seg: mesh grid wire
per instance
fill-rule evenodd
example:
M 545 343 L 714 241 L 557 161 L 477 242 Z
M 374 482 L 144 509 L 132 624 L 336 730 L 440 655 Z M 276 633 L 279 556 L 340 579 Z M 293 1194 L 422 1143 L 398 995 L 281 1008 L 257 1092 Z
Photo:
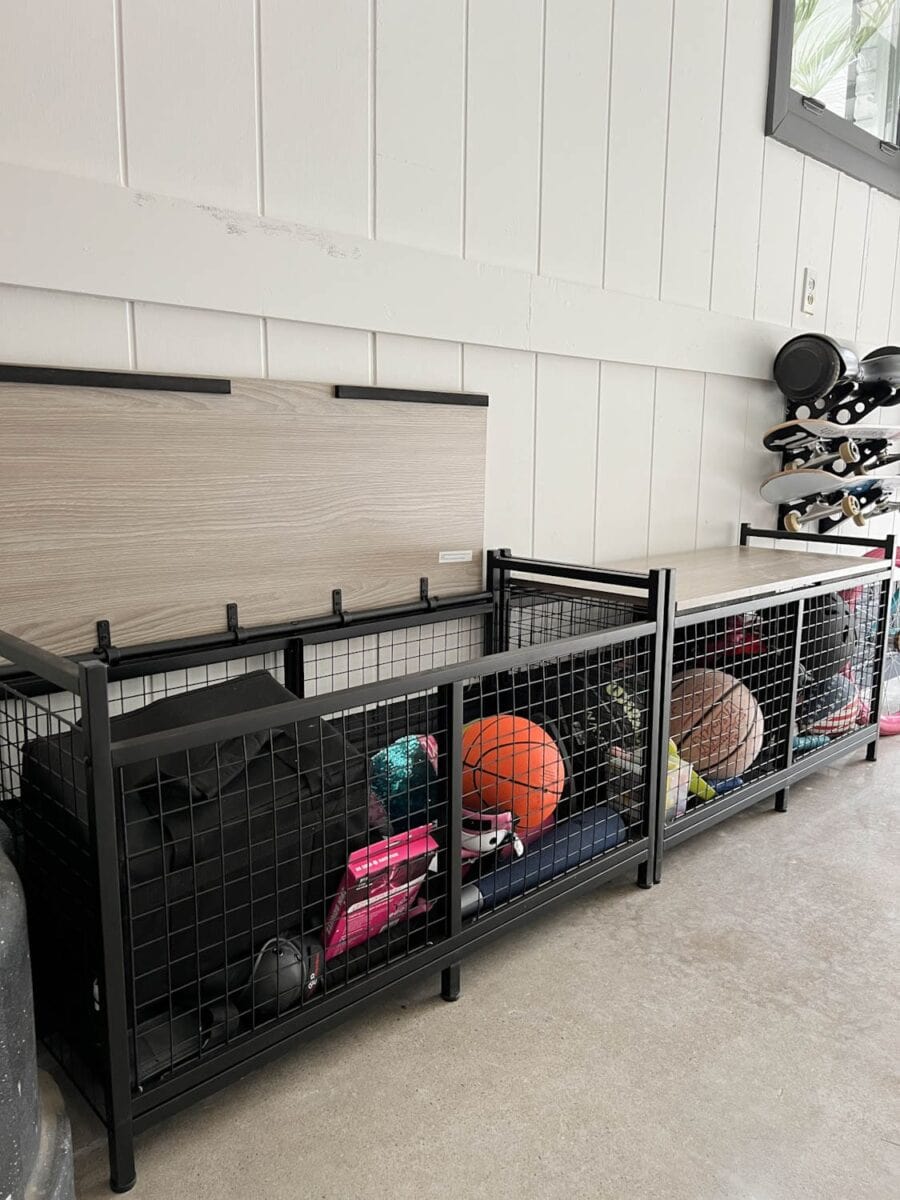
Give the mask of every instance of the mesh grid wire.
M 336 708 L 323 717 L 122 769 L 118 782 L 124 813 L 132 1057 L 138 1084 L 144 1086 L 310 1004 L 446 935 L 447 923 L 448 717 L 445 699 L 438 691 L 412 692 L 398 700 L 349 709 L 339 707 L 341 690 L 473 659 L 483 654 L 484 620 L 472 617 L 440 621 L 359 637 L 338 637 L 303 646 L 305 695 L 335 694 Z M 632 607 L 526 591 L 516 601 L 510 623 L 520 646 L 613 626 L 632 614 Z M 265 703 L 279 702 L 271 688 L 284 678 L 281 655 L 270 660 L 233 660 L 213 673 L 195 669 L 130 682 L 112 700 L 126 713 L 157 697 L 210 688 L 217 675 L 235 685 L 242 674 L 247 687 L 266 672 Z M 641 801 L 626 799 L 623 788 L 619 809 L 636 814 Z M 638 789 L 631 763 L 628 786 Z
M 342 689 L 482 657 L 483 619 L 468 617 L 304 645 L 305 694 L 336 694 L 328 715 L 121 768 L 116 779 L 124 825 L 123 896 L 133 1083 L 138 1091 L 323 998 L 445 936 L 447 927 L 448 715 L 443 692 L 422 691 L 352 709 L 340 704 Z M 623 641 L 602 649 L 554 654 L 526 668 L 472 674 L 464 686 L 464 723 L 470 727 L 504 718 L 528 722 L 542 734 L 494 738 L 501 761 L 488 762 L 480 744 L 464 731 L 463 918 L 492 911 L 642 835 L 650 787 L 647 777 L 652 642 L 623 632 Z M 99 971 L 98 920 L 78 697 L 62 692 L 34 698 L 0 684 L 0 781 L 4 811 L 16 823 L 34 925 L 41 1033 L 50 1048 L 99 1111 L 101 1035 L 94 987 Z M 835 738 L 872 717 L 879 633 L 885 619 L 888 587 L 872 583 L 834 597 L 807 598 L 797 729 L 789 729 L 791 670 L 798 602 L 793 600 L 738 617 L 704 619 L 676 630 L 675 677 L 717 671 L 729 677 L 727 704 L 750 757 L 730 783 L 741 786 L 784 766 L 789 737 Z M 110 682 L 113 738 L 149 704 L 191 699 L 178 720 L 204 719 L 206 700 L 218 687 L 264 689 L 240 703 L 276 703 L 287 697 L 283 653 L 239 655 L 225 662 Z M 507 592 L 501 640 L 513 650 L 625 626 L 646 616 L 639 602 L 522 583 Z M 704 720 L 679 730 L 683 759 L 720 770 L 737 768 L 740 747 L 711 748 Z M 851 727 L 834 706 L 822 717 L 813 702 L 827 682 L 861 697 Z M 520 749 L 526 754 L 525 808 L 518 812 L 502 789 L 520 774 Z M 550 786 L 533 788 L 528 763 L 535 754 Z M 689 788 L 681 812 L 712 801 Z M 721 710 L 721 687 L 708 698 Z M 831 732 L 811 733 L 830 718 Z
M 439 695 L 430 693 L 232 738 L 119 772 L 124 807 L 131 960 L 132 1050 L 139 1082 L 149 1081 L 177 1066 L 197 1060 L 285 1014 L 294 1014 L 359 977 L 442 937 L 446 926 L 446 869 L 438 870 L 440 848 L 446 844 L 447 715 Z M 396 773 L 408 766 L 419 770 L 422 778 L 397 787 Z M 402 762 L 383 753 L 402 738 Z
M 886 587 L 880 582 L 777 604 L 734 616 L 714 617 L 678 626 L 675 637 L 666 818 L 669 824 L 785 767 L 792 756 L 794 762 L 874 721 L 878 648 L 885 615 Z M 797 698 L 793 723 L 791 719 L 792 681 L 800 604 L 803 614 Z
M 546 659 L 528 667 L 470 679 L 464 691 L 463 778 L 463 916 L 477 920 L 643 836 L 650 787 L 647 766 L 649 762 L 651 639 L 639 637 L 606 648 Z M 540 607 L 527 613 L 528 629 L 539 630 L 576 616 L 582 621 L 589 616 L 586 606 L 571 604 L 568 614 L 557 605 L 541 614 Z
M 853 686 L 846 690 L 847 711 L 852 713 L 854 704 L 858 704 L 857 725 L 872 725 L 876 718 L 878 690 L 882 689 L 882 712 L 890 712 L 892 685 L 892 624 L 900 610 L 899 593 L 888 580 L 878 583 L 864 583 L 840 593 L 850 615 L 852 643 L 850 661 L 841 673 Z M 881 678 L 880 652 L 884 636 L 888 636 L 888 660 L 886 677 Z M 814 710 L 816 699 L 815 689 L 802 695 L 802 701 L 809 710 Z M 834 696 L 834 703 L 840 699 L 840 694 Z M 842 736 L 839 729 L 835 736 Z
M 305 690 L 307 696 L 320 695 L 360 685 L 404 676 L 473 659 L 481 654 L 484 641 L 484 624 L 482 616 L 445 620 L 356 637 L 327 640 L 303 646 Z
M 103 1037 L 95 991 L 100 955 L 97 879 L 93 851 L 86 746 L 76 721 L 81 711 L 78 697 L 63 691 L 40 697 L 26 696 L 10 683 L 0 683 L 0 815 L 14 832 L 17 864 L 25 885 L 28 908 L 36 1022 L 40 1036 L 95 1109 L 103 1115 L 103 1090 L 100 1084 Z
M 443 936 L 447 926 L 447 778 L 448 716 L 443 697 L 434 690 L 351 710 L 339 707 L 341 690 L 477 658 L 484 652 L 484 619 L 480 616 L 429 622 L 361 636 L 340 635 L 303 646 L 304 693 L 335 694 L 335 709 L 324 717 L 121 768 L 116 780 L 123 825 L 123 900 L 133 1083 L 137 1091 L 275 1020 Z M 28 882 L 41 1036 L 102 1116 L 102 1023 L 96 982 L 100 974 L 99 919 L 80 697 L 64 691 L 27 697 L 6 683 L 0 694 L 0 804 L 17 833 L 19 861 Z M 171 720 L 203 719 L 207 697 L 222 687 L 264 687 L 256 702 L 286 700 L 284 653 L 242 654 L 225 661 L 110 680 L 108 691 L 113 738 L 129 736 L 149 705 L 188 703 Z M 547 593 L 525 585 L 510 595 L 508 645 L 520 648 L 615 626 L 635 617 L 631 604 Z M 617 791 L 618 819 L 637 818 L 643 801 L 633 764 L 605 769 L 606 790 Z M 590 767 L 569 783 L 569 815 L 589 807 Z M 561 682 L 576 664 L 557 659 L 540 667 L 559 699 L 566 697 Z M 481 692 L 499 699 L 499 676 L 494 675 Z M 600 663 L 583 655 L 579 667 L 590 672 Z

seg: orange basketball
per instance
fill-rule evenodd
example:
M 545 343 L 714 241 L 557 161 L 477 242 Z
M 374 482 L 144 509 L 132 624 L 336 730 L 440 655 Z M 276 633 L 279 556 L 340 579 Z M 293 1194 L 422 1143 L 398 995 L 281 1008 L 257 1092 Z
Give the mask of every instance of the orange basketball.
M 463 774 L 463 804 L 479 803 L 485 808 L 495 807 L 517 815 L 519 831 L 526 832 L 539 828 L 555 810 L 565 783 L 565 771 L 563 761 L 553 738 L 537 724 L 523 717 L 502 714 L 472 722 L 464 728 L 462 742 Z

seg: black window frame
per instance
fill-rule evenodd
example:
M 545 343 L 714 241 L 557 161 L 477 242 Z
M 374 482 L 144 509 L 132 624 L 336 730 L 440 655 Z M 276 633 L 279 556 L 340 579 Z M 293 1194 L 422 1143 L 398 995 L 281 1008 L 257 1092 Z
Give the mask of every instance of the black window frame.
M 825 108 L 819 100 L 802 96 L 790 87 L 793 46 L 795 0 L 774 0 L 769 86 L 766 121 L 766 134 L 787 145 L 895 197 L 900 197 L 900 147 L 880 139 Z

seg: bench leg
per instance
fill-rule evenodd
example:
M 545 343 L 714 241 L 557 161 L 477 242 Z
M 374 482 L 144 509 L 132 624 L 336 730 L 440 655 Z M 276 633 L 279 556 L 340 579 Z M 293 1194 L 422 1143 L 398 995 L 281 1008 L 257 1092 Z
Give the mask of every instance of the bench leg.
M 441 995 L 442 999 L 449 1002 L 456 1001 L 460 995 L 460 965 L 457 963 L 444 968 L 441 975 Z
M 134 1187 L 136 1180 L 134 1153 L 134 1140 L 132 1127 L 130 1119 L 125 1126 L 113 1127 L 108 1130 L 108 1140 L 110 1175 L 110 1187 L 113 1192 L 120 1194 L 130 1191 Z

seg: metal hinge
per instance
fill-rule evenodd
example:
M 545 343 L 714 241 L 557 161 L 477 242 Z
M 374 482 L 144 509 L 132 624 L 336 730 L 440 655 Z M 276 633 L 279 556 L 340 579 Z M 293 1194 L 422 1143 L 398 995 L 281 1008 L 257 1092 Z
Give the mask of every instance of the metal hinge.
M 429 595 L 429 581 L 428 577 L 420 577 L 420 600 L 426 603 L 429 609 L 432 610 L 436 608 L 436 598 Z
M 110 620 L 102 619 L 96 622 L 97 644 L 94 653 L 105 659 L 107 663 L 112 664 L 118 661 L 119 653 L 112 641 Z
M 339 618 L 342 624 L 346 624 L 349 616 L 343 606 L 342 589 L 333 589 L 332 594 L 332 608 L 333 614 Z
M 226 603 L 226 622 L 228 632 L 234 635 L 236 641 L 241 641 L 244 635 L 244 631 L 239 622 L 239 613 L 237 603 Z

